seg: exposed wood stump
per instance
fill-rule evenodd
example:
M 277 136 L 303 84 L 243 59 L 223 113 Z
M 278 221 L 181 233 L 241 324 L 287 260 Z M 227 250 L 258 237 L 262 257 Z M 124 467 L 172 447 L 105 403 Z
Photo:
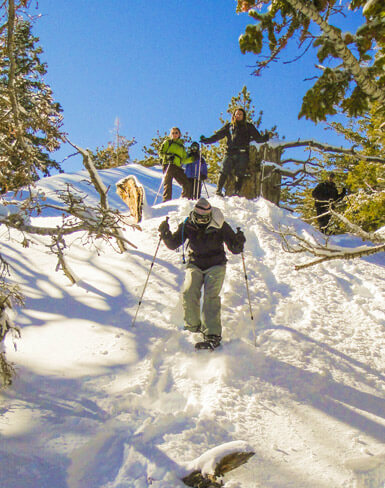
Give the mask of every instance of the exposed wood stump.
M 137 223 L 141 222 L 142 218 L 143 205 L 144 197 L 144 189 L 143 187 L 134 176 L 130 175 L 123 179 L 119 180 L 116 185 L 116 192 L 120 197 L 126 204 L 130 210 L 131 215 Z
M 243 181 L 242 187 L 239 195 L 248 199 L 253 199 L 261 196 L 279 206 L 280 199 L 282 174 L 280 168 L 282 149 L 271 147 L 267 143 L 260 146 L 251 145 L 250 148 L 248 169 Z M 235 175 L 231 174 L 225 184 L 225 194 L 229 196 L 233 195 L 235 187 Z

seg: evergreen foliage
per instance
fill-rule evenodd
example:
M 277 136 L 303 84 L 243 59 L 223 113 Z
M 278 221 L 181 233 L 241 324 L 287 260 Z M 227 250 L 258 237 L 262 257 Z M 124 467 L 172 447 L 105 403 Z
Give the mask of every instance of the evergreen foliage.
M 51 153 L 58 149 L 63 139 L 63 135 L 61 131 L 62 121 L 61 108 L 59 104 L 53 100 L 52 89 L 44 82 L 44 76 L 47 71 L 47 65 L 40 60 L 42 50 L 37 43 L 39 39 L 31 34 L 31 23 L 19 17 L 8 15 L 8 22 L 4 25 L 0 35 L 0 192 L 16 189 L 37 180 L 42 176 L 49 176 L 52 169 L 61 172 L 59 164 L 50 158 Z
M 336 155 L 332 157 L 330 155 L 325 161 L 328 166 L 337 168 L 341 183 L 349 188 L 349 195 L 344 214 L 350 221 L 358 225 L 366 231 L 373 231 L 385 225 L 385 164 L 365 161 L 358 161 L 348 156 Z M 361 149 L 362 154 L 382 157 L 385 153 L 385 128 L 376 106 L 373 106 L 371 113 L 366 117 L 361 118 L 357 121 L 352 120 L 348 126 L 338 123 L 331 124 L 336 131 L 344 135 L 350 143 Z
M 38 39 L 32 35 L 30 22 L 24 19 L 30 16 L 24 11 L 30 4 L 24 0 L 8 0 L 0 4 L 0 14 L 3 24 L 0 28 L 0 193 L 29 185 L 29 191 L 25 199 L 23 194 L 14 200 L 11 193 L 4 195 L 2 205 L 8 209 L 0 214 L 1 227 L 9 231 L 9 237 L 14 229 L 23 237 L 22 245 L 28 247 L 34 240 L 35 235 L 49 237 L 46 246 L 57 258 L 57 267 L 74 283 L 78 280 L 67 263 L 63 250 L 67 249 L 66 236 L 83 232 L 83 245 L 95 245 L 96 240 L 103 239 L 121 252 L 127 251 L 129 245 L 136 247 L 123 236 L 121 225 L 131 225 L 120 212 L 108 206 L 107 189 L 100 179 L 92 162 L 91 152 L 71 144 L 83 157 L 83 163 L 89 175 L 89 180 L 99 195 L 100 203 L 93 206 L 70 184 L 53 192 L 55 204 L 46 199 L 46 195 L 32 184 L 42 176 L 49 176 L 52 169 L 62 172 L 58 163 L 51 159 L 50 154 L 58 148 L 65 137 L 61 130 L 62 120 L 60 104 L 54 102 L 51 89 L 44 81 L 47 66 L 40 61 L 41 48 L 37 46 Z M 8 282 L 5 277 L 10 274 L 8 264 L 0 253 L 0 385 L 6 386 L 11 383 L 14 372 L 12 365 L 6 359 L 3 342 L 8 333 L 19 333 L 9 313 L 14 305 L 23 305 L 23 298 L 17 286 Z M 52 207 L 61 212 L 61 222 L 53 227 L 36 225 L 30 220 L 31 215 Z
M 130 161 L 130 152 L 129 154 L 130 147 L 136 144 L 135 138 L 129 139 L 120 134 L 120 121 L 117 117 L 113 131 L 113 141 L 108 142 L 107 147 L 96 148 L 96 150 L 92 155 L 93 162 L 96 169 L 105 169 L 122 166 L 128 164 Z
M 350 119 L 350 124 L 332 123 L 331 127 L 345 137 L 362 156 L 377 156 L 383 159 L 384 151 L 385 103 L 385 3 L 380 0 L 348 0 L 342 3 L 335 0 L 276 0 L 244 1 L 238 0 L 238 11 L 247 12 L 256 23 L 248 26 L 240 39 L 241 52 L 252 52 L 258 55 L 255 74 L 259 75 L 268 64 L 277 60 L 286 48 L 290 40 L 297 40 L 299 47 L 299 57 L 310 47 L 314 48 L 321 73 L 305 95 L 299 115 L 317 122 L 337 113 L 345 113 Z M 341 153 L 324 155 L 319 158 L 322 170 L 319 174 L 319 181 L 326 178 L 325 171 L 332 169 L 337 173 L 336 183 L 339 188 L 347 185 L 350 195 L 335 209 L 343 218 L 338 221 L 339 231 L 348 231 L 349 222 L 364 231 L 372 232 L 385 224 L 384 163 L 371 162 Z M 309 180 L 305 187 L 287 195 L 294 208 L 306 218 L 315 217 Z M 338 20 L 344 17 L 363 19 L 355 33 L 343 32 Z
M 340 191 L 344 186 L 349 190 L 346 198 L 335 206 L 335 210 L 352 223 L 358 226 L 366 232 L 372 232 L 385 225 L 385 163 L 369 161 L 341 153 L 325 153 L 318 157 L 320 167 L 324 168 L 318 173 L 316 183 L 307 181 L 305 188 L 299 189 L 292 197 L 292 206 L 305 220 L 315 217 L 314 202 L 311 192 L 315 185 L 321 181 L 326 179 L 328 171 L 332 171 L 336 174 L 335 181 Z M 362 155 L 383 158 L 385 151 L 385 128 L 376 106 L 373 106 L 371 113 L 357 120 L 351 118 L 349 124 L 331 123 L 332 128 L 340 134 Z M 333 219 L 333 232 L 344 232 L 348 230 L 343 221 L 337 221 Z
M 321 71 L 314 84 L 305 95 L 299 117 L 305 117 L 317 122 L 340 110 L 350 116 L 356 116 L 366 113 L 373 103 L 377 103 L 384 114 L 385 96 L 385 53 L 384 49 L 385 29 L 385 2 L 378 0 L 350 0 L 342 3 L 335 0 L 259 0 L 238 0 L 238 11 L 247 11 L 249 16 L 257 22 L 247 26 L 245 32 L 240 38 L 240 47 L 242 52 L 252 52 L 258 55 L 255 73 L 257 76 L 270 63 L 277 60 L 292 38 L 298 41 L 299 47 L 299 58 L 311 46 L 317 50 L 318 67 Z M 364 22 L 355 33 L 344 33 L 338 24 L 340 19 L 347 17 L 360 19 L 362 15 Z
M 91 155 L 96 169 L 100 170 L 105 169 L 122 166 L 129 164 L 130 160 L 130 155 L 129 150 L 132 145 L 137 144 L 134 138 L 130 140 L 123 136 L 119 136 L 118 141 L 112 142 L 111 140 L 106 147 L 96 148 L 95 152 Z

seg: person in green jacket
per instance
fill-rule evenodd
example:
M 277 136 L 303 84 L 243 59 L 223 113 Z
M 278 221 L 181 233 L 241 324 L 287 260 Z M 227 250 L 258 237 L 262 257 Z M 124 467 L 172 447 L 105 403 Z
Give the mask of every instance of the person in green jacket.
M 163 168 L 163 184 L 164 188 L 163 193 L 163 202 L 168 201 L 172 199 L 172 182 L 174 178 L 182 187 L 182 197 L 189 198 L 189 186 L 187 178 L 182 167 L 183 161 L 188 157 L 182 140 L 181 139 L 181 133 L 178 127 L 171 128 L 169 136 L 164 140 L 160 148 L 159 153 Z

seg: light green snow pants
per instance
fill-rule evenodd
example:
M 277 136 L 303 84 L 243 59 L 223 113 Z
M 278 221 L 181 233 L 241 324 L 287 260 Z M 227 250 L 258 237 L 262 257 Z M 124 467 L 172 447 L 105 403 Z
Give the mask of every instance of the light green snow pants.
M 221 336 L 222 329 L 221 324 L 221 299 L 219 295 L 224 281 L 226 269 L 226 265 L 220 265 L 214 266 L 204 271 L 193 265 L 189 264 L 186 269 L 185 279 L 183 287 L 183 301 L 185 329 L 195 332 L 200 329 L 205 335 L 214 335 Z M 200 302 L 202 285 L 204 292 L 203 296 L 202 317 L 201 319 L 201 306 Z

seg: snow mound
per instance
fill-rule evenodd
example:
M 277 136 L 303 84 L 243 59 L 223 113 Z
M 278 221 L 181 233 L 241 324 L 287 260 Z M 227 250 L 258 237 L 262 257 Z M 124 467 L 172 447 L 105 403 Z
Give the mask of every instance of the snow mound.
M 7 354 L 19 373 L 12 387 L 2 393 L 0 433 L 3 440 L 0 453 L 5 461 L 0 473 L 0 485 L 9 488 L 144 488 L 183 488 L 181 478 L 189 466 L 209 472 L 219 457 L 231 446 L 246 447 L 256 453 L 249 462 L 224 476 L 226 488 L 355 488 L 382 488 L 385 481 L 382 458 L 385 438 L 385 254 L 354 261 L 334 261 L 296 272 L 294 265 L 309 257 L 283 252 L 278 234 L 271 231 L 286 225 L 309 237 L 319 232 L 293 215 L 264 200 L 213 197 L 214 189 L 208 185 L 210 203 L 220 209 L 232 228 L 241 227 L 247 239 L 244 253 L 253 315 L 251 320 L 241 257 L 228 254 L 227 272 L 222 296 L 223 347 L 216 352 L 193 351 L 197 336 L 183 330 L 181 291 L 184 274 L 181 253 L 171 251 L 161 244 L 140 308 L 139 302 L 159 238 L 157 228 L 167 215 L 172 231 L 192 210 L 193 202 L 178 199 L 152 206 L 162 180 L 161 170 L 131 166 L 99 172 L 105 186 L 110 188 L 130 173 L 145 187 L 148 211 L 139 231 L 128 226 L 124 235 L 138 248 L 122 255 L 114 253 L 104 241 L 97 249 L 89 249 L 75 239 L 66 256 L 80 280 L 73 287 L 61 273 L 55 271 L 56 261 L 39 240 L 24 249 L 17 234 L 1 233 L 2 252 L 12 268 L 12 280 L 19 283 L 26 298 L 25 308 L 16 310 L 22 336 L 15 349 L 11 340 L 6 341 Z M 99 198 L 85 181 L 85 172 L 48 178 L 38 184 L 49 198 L 55 199 L 55 190 L 70 183 L 84 193 L 92 204 Z M 112 191 L 108 192 L 110 206 L 128 212 L 124 202 Z M 332 237 L 332 245 L 354 246 L 358 242 L 350 236 Z M 53 212 L 33 218 L 54 225 L 59 216 Z M 366 480 L 360 473 L 360 465 L 372 471 Z M 137 311 L 136 326 L 130 326 Z

